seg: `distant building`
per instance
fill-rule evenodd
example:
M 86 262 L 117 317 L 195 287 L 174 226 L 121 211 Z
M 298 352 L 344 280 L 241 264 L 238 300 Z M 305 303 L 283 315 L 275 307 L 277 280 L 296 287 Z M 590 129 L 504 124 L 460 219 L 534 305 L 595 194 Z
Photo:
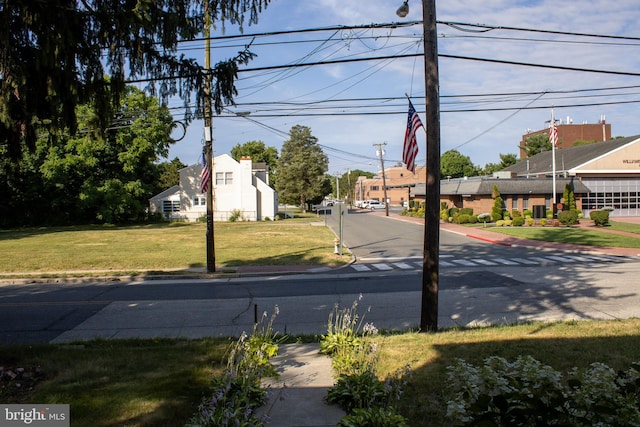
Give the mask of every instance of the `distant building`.
M 401 165 L 384 169 L 387 192 L 387 202 L 391 205 L 401 205 L 410 198 L 411 189 L 419 182 L 426 182 L 426 167 L 416 166 L 414 174 Z M 355 186 L 355 194 L 354 196 L 356 200 L 373 200 L 384 201 L 384 190 L 382 172 L 379 171 L 377 176 L 370 178 L 362 176 L 358 177 Z
M 640 216 L 640 136 L 634 136 L 609 141 L 557 150 L 555 154 L 556 185 L 555 190 L 557 203 L 561 201 L 566 183 L 573 186 L 577 207 L 588 219 L 590 211 L 607 207 L 614 208 L 610 216 Z M 552 151 L 547 151 L 523 160 L 497 173 L 492 177 L 473 177 L 440 181 L 441 203 L 445 203 L 448 207 L 472 208 L 475 214 L 489 213 L 493 204 L 492 194 L 493 186 L 496 185 L 503 199 L 503 209 L 521 211 L 543 205 L 550 210 L 553 206 L 553 176 Z M 425 183 L 420 183 L 413 188 L 411 198 L 417 200 L 425 200 Z
M 576 141 L 603 142 L 611 139 L 611 124 L 607 124 L 603 118 L 600 123 L 594 124 L 573 124 L 572 119 L 568 117 L 564 122 L 560 121 L 557 125 L 558 133 L 558 149 L 563 149 L 573 147 Z M 526 143 L 526 139 L 536 135 L 545 134 L 549 134 L 549 128 L 530 132 L 522 136 L 520 144 L 520 158 L 523 159 L 527 157 L 526 153 L 523 149 Z
M 268 185 L 269 178 L 268 169 L 264 163 L 252 163 L 251 158 L 242 158 L 239 163 L 226 154 L 214 157 L 213 167 L 214 221 L 226 221 L 237 212 L 242 220 L 253 221 L 269 219 L 273 220 L 277 213 L 278 203 L 276 191 Z M 201 178 L 202 164 L 187 166 L 180 170 L 180 184 L 170 188 L 156 195 L 149 200 L 151 213 L 161 212 L 167 219 L 190 221 L 195 221 L 206 215 L 206 194 L 201 192 Z

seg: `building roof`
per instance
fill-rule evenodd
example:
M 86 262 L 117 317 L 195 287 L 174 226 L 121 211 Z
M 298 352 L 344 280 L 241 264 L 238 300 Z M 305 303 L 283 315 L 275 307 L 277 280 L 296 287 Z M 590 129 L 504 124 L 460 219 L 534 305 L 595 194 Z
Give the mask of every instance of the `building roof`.
M 492 194 L 494 185 L 496 185 L 500 193 L 504 195 L 543 194 L 551 193 L 552 180 L 549 178 L 509 178 L 505 179 L 486 177 L 471 177 L 467 178 L 459 178 L 441 181 L 440 186 L 440 191 L 442 196 L 457 195 L 483 195 Z M 575 193 L 588 193 L 589 189 L 579 180 L 573 177 L 556 179 L 556 193 L 563 193 L 566 184 L 572 184 Z M 421 196 L 425 195 L 426 183 L 418 183 L 412 191 L 412 195 Z
M 640 140 L 640 136 L 633 136 L 631 137 L 621 138 L 608 141 L 595 143 L 556 150 L 555 156 L 556 164 L 556 174 L 561 174 L 577 168 L 597 158 Z M 553 168 L 552 159 L 553 155 L 551 151 L 545 151 L 506 168 L 503 171 L 515 173 L 519 176 L 528 176 L 553 175 Z

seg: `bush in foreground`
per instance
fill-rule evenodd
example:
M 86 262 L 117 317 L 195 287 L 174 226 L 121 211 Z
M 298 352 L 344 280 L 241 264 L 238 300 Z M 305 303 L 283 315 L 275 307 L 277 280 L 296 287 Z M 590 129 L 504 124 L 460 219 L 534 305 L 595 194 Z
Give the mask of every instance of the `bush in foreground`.
M 475 366 L 462 360 L 447 368 L 447 416 L 453 425 L 529 426 L 540 425 L 593 426 L 640 426 L 640 372 L 635 368 L 640 368 L 638 364 L 624 372 L 618 373 L 603 363 L 594 363 L 584 370 L 571 369 L 565 382 L 561 373 L 529 356 L 521 356 L 511 362 L 501 357 L 493 356 L 486 359 L 483 366 Z

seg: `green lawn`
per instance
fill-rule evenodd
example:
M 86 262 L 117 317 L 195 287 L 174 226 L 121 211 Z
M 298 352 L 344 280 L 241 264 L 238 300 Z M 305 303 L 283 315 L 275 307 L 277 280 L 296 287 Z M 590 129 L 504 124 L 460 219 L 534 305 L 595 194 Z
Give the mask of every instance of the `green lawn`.
M 222 373 L 228 340 L 220 339 L 198 340 L 102 340 L 66 345 L 59 344 L 0 347 L 0 365 L 7 370 L 22 367 L 32 376 L 30 381 L 22 380 L 19 388 L 15 382 L 0 382 L 0 400 L 4 403 L 70 403 L 72 426 L 179 426 L 184 424 L 194 412 L 202 397 L 207 394 L 210 380 Z M 373 337 L 380 344 L 378 371 L 380 378 L 410 363 L 412 372 L 400 404 L 401 410 L 411 426 L 446 426 L 442 390 L 445 386 L 445 368 L 460 357 L 471 363 L 480 364 L 484 358 L 494 355 L 513 360 L 519 355 L 528 354 L 562 372 L 574 367 L 584 367 L 593 362 L 603 362 L 617 370 L 628 369 L 633 361 L 640 361 L 640 319 L 616 321 L 573 321 L 557 323 L 532 323 L 520 325 L 446 330 L 435 333 L 409 333 Z
M 548 226 L 544 227 L 530 227 L 526 226 L 516 227 L 498 227 L 488 226 L 486 230 L 494 232 L 522 238 L 551 242 L 603 247 L 613 247 L 640 248 L 640 225 L 618 222 L 612 222 L 611 225 L 604 228 L 594 227 L 552 227 Z M 623 231 L 637 234 L 637 237 L 604 232 L 605 229 L 619 231 Z
M 120 272 L 187 270 L 191 268 L 203 268 L 206 264 L 205 240 L 206 226 L 201 223 L 166 223 L 160 224 L 120 227 L 110 226 L 86 226 L 7 230 L 0 231 L 0 276 L 4 273 L 29 272 L 67 272 L 97 270 Z M 241 265 L 278 265 L 315 264 L 338 265 L 346 261 L 333 253 L 335 234 L 313 215 L 303 219 L 263 222 L 233 222 L 215 223 L 214 231 L 216 267 L 233 267 Z

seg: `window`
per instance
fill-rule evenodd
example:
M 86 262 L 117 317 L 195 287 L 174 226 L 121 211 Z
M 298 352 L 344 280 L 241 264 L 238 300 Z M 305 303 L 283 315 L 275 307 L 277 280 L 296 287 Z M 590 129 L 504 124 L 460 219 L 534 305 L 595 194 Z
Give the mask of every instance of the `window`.
M 216 185 L 218 186 L 225 185 L 229 185 L 233 184 L 233 173 L 231 172 L 216 172 Z
M 370 187 L 370 190 L 373 191 L 377 191 L 379 190 L 379 186 L 375 185 L 374 185 Z
M 180 210 L 180 201 L 164 200 L 162 202 L 162 212 L 165 213 L 179 212 Z
M 518 196 L 516 195 L 515 194 L 512 198 L 512 210 L 518 210 Z
M 527 195 L 523 196 L 523 210 L 529 209 L 529 197 L 530 196 Z
M 207 197 L 203 196 L 196 195 L 193 200 L 193 205 L 196 206 L 206 206 L 206 198 Z

